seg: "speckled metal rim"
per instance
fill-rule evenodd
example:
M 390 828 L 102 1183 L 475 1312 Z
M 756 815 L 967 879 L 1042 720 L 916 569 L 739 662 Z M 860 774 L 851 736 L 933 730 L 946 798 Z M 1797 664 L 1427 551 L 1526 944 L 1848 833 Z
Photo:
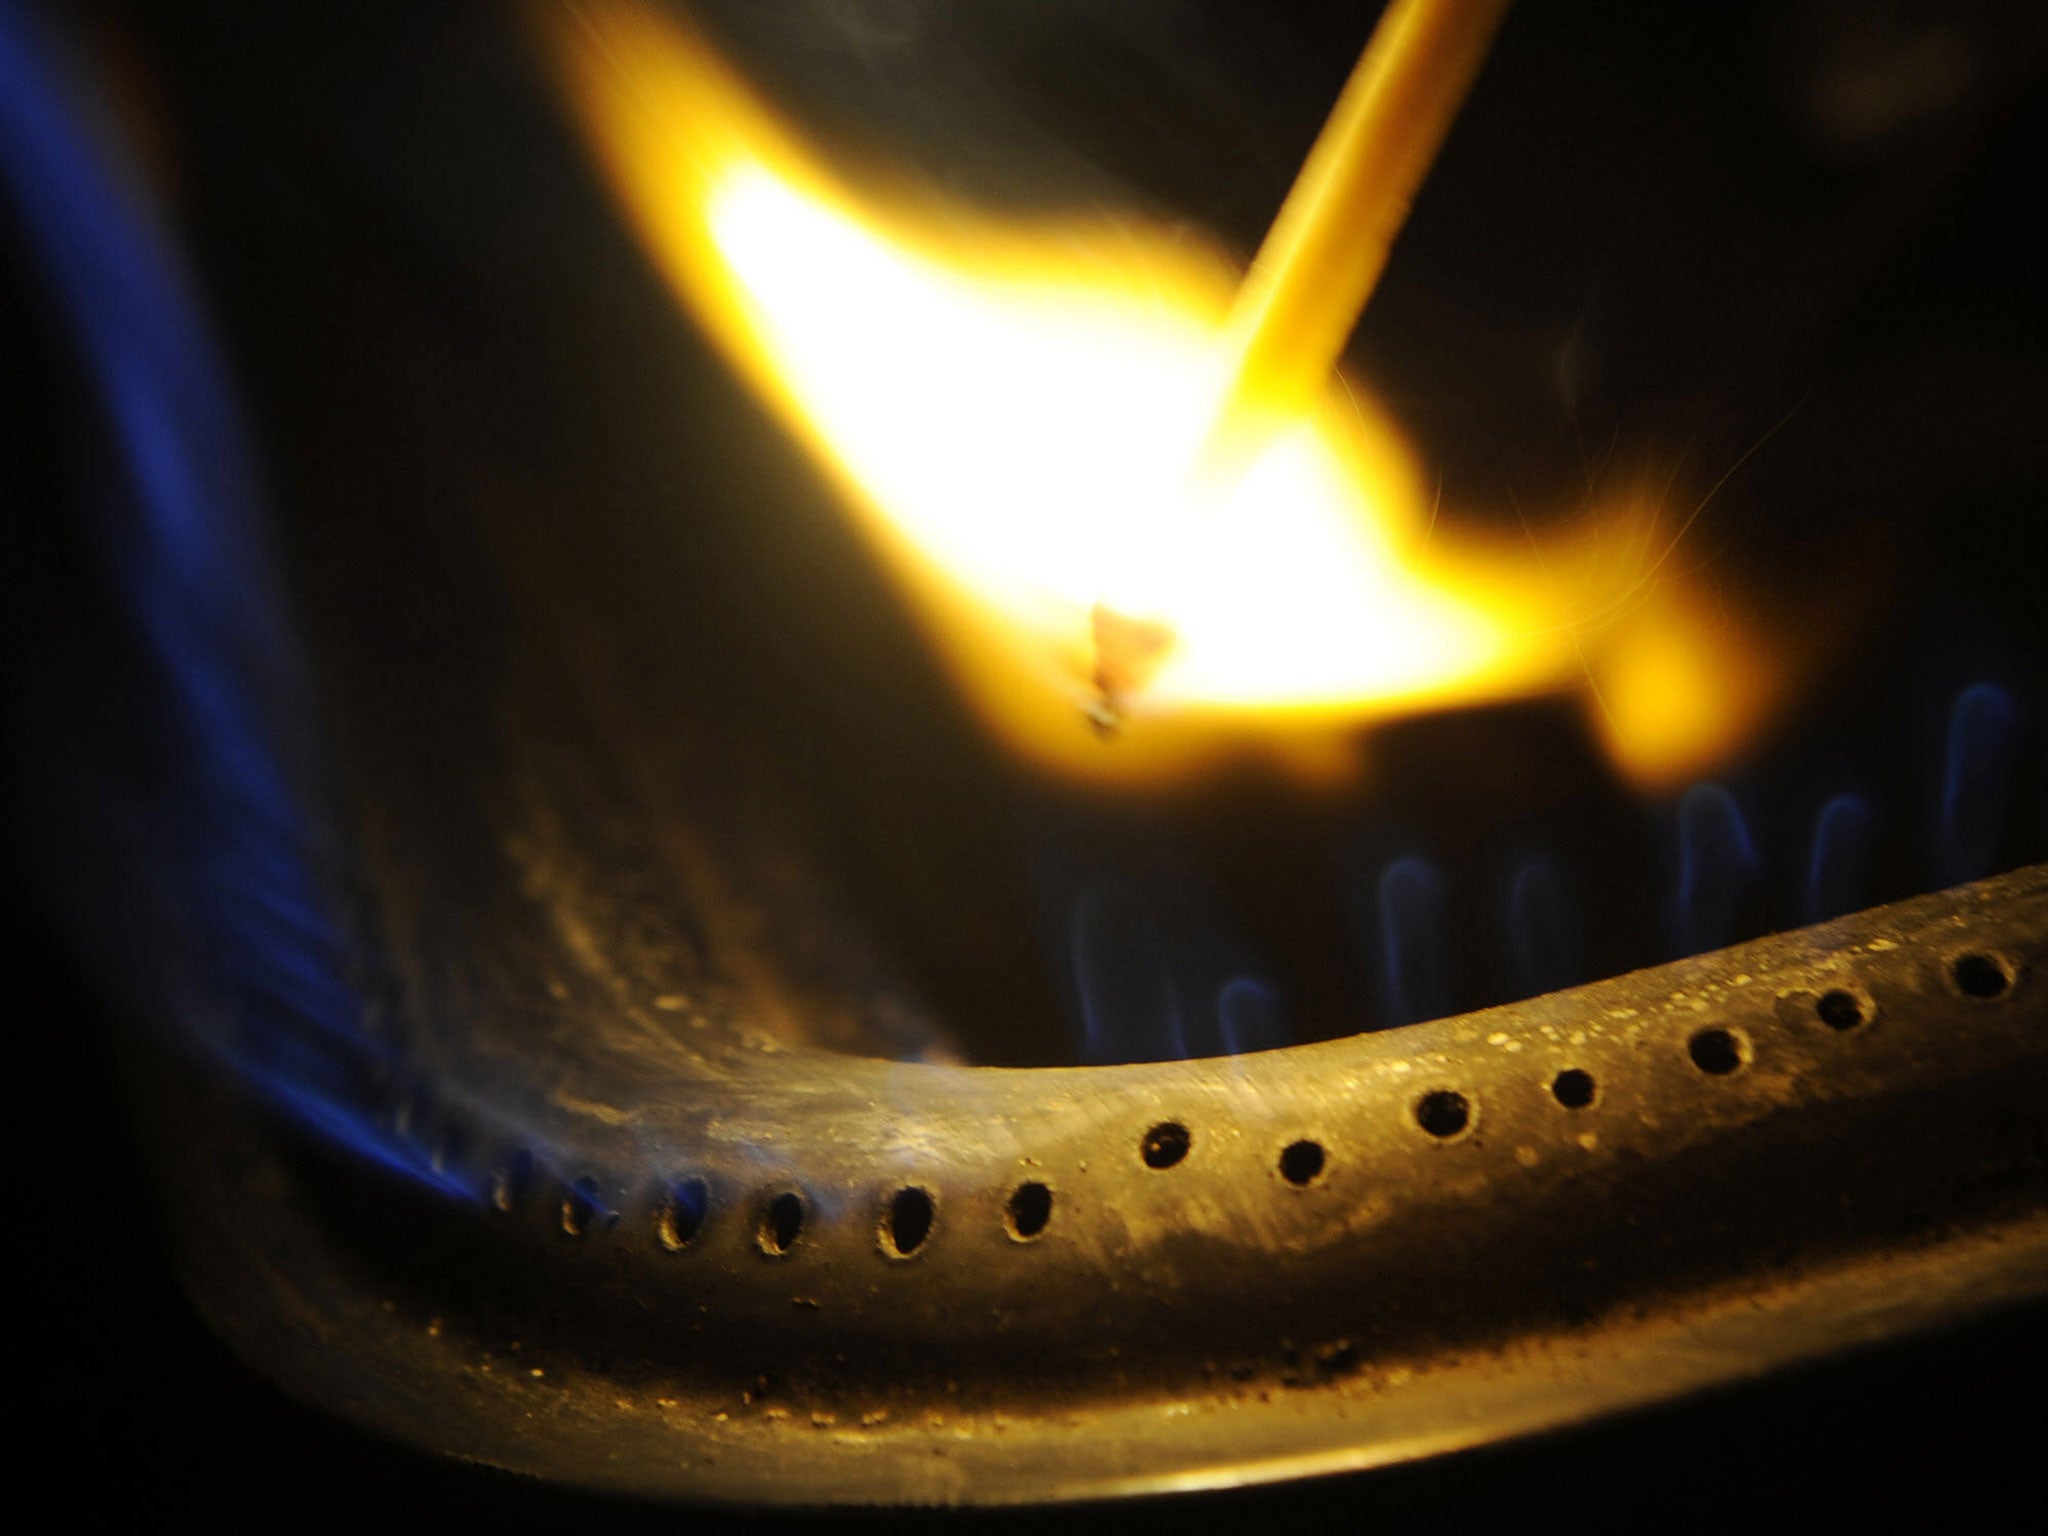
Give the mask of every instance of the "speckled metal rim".
M 461 1207 L 317 1151 L 252 1113 L 222 1113 L 221 1088 L 166 1075 L 157 1122 L 193 1293 L 233 1347 L 295 1394 L 419 1446 L 567 1483 L 698 1501 L 790 1504 L 1015 1503 L 1230 1485 L 1373 1465 L 1581 1420 L 2048 1292 L 2048 865 L 1548 997 L 1395 1031 L 1235 1059 L 1077 1070 L 964 1069 L 783 1052 L 720 1079 L 656 1073 L 547 1099 L 537 1113 L 548 1148 L 477 1147 L 506 1173 L 491 1209 Z M 488 1063 L 447 1061 L 487 1092 Z

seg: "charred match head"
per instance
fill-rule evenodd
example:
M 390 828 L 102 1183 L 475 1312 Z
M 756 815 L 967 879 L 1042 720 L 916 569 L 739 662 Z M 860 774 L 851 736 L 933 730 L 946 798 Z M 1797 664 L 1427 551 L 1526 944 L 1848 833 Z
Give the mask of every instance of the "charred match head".
M 1094 654 L 1094 669 L 1091 681 L 1095 692 L 1084 712 L 1089 724 L 1106 740 L 1122 731 L 1127 698 L 1150 682 L 1174 644 L 1174 630 L 1163 621 L 1130 617 L 1103 603 L 1096 603 L 1089 616 Z

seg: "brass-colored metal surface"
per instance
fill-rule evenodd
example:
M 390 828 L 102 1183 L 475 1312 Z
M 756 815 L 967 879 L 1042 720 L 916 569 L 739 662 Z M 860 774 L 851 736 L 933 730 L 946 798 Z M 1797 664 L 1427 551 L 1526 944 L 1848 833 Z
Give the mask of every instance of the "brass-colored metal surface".
M 275 1137 L 199 1088 L 171 1097 L 162 1120 L 189 1281 L 214 1325 L 257 1367 L 308 1399 L 382 1432 L 470 1459 L 587 1486 L 716 1501 L 988 1504 L 1227 1485 L 1389 1462 L 1612 1412 L 2048 1292 L 2048 866 L 2039 868 L 1484 1013 L 1239 1059 L 1073 1070 L 967 1069 L 758 1047 L 711 1058 L 593 1021 L 582 1064 L 532 1109 L 533 1178 L 517 1178 L 519 1147 L 477 1144 L 461 1154 L 503 1171 L 496 1209 L 468 1209 Z M 464 1046 L 435 1065 L 446 1098 L 508 1092 L 507 1061 Z M 902 1189 L 930 1196 L 928 1234 L 889 1226 Z M 1051 1193 L 1041 1230 L 1034 1222 L 1027 1184 Z

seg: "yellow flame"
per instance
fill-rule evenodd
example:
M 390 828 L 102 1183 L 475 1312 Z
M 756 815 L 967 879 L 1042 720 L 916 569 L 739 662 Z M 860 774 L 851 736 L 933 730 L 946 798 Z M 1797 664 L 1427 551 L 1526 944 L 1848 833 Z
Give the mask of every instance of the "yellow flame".
M 1411 453 L 1370 396 L 1342 380 L 1313 415 L 1278 436 L 1227 494 L 1191 497 L 1188 472 L 1223 386 L 1218 338 L 1237 278 L 1219 255 L 1126 218 L 1006 228 L 906 192 L 856 197 L 692 30 L 632 4 L 581 5 L 555 37 L 572 101 L 653 256 L 706 331 L 828 466 L 903 582 L 962 693 L 997 734 L 1040 762 L 1100 779 L 1150 783 L 1221 756 L 1264 749 L 1306 770 L 1342 766 L 1359 723 L 1399 713 L 1585 686 L 1614 760 L 1643 783 L 1665 783 L 1723 756 L 1760 721 L 1777 693 L 1759 653 L 1724 622 L 1706 628 L 1674 580 L 1644 581 L 1642 554 L 1652 517 L 1610 515 L 1542 548 L 1452 542 L 1437 525 Z M 1096 682 L 1098 606 L 1156 625 L 1165 646 L 1128 701 L 1131 728 L 1106 745 L 1083 722 Z

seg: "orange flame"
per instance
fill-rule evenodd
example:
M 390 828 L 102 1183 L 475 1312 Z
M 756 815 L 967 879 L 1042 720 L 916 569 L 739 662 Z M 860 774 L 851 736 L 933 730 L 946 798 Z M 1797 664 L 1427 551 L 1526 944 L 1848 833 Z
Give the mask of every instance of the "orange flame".
M 1222 497 L 1191 497 L 1188 471 L 1225 382 L 1219 336 L 1238 278 L 1224 257 L 1128 219 L 1003 226 L 902 190 L 858 196 L 689 28 L 622 0 L 579 6 L 552 35 L 571 102 L 657 265 L 734 366 L 829 468 L 904 587 L 965 698 L 995 733 L 1040 763 L 1105 782 L 1155 783 L 1222 757 L 1266 751 L 1309 773 L 1348 765 L 1361 724 L 1395 715 L 1582 687 L 1614 761 L 1646 786 L 1673 782 L 1730 753 L 1758 727 L 1781 692 L 1782 668 L 1672 576 L 1644 576 L 1655 508 L 1611 510 L 1543 546 L 1451 540 L 1437 524 L 1411 451 L 1367 392 L 1340 378 L 1314 413 L 1278 435 Z M 1160 642 L 1126 703 L 1130 729 L 1106 745 L 1083 722 L 1096 686 L 1104 605 Z

